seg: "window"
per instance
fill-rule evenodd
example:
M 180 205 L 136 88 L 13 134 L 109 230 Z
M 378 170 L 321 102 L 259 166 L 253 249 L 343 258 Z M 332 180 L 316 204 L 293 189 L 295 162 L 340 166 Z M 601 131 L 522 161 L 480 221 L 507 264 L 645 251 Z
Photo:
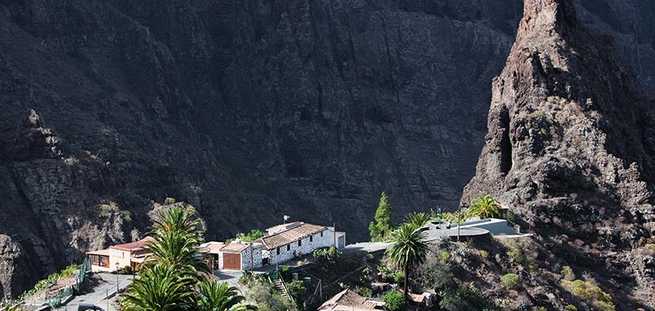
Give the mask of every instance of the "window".
M 276 252 L 277 255 L 281 254 L 280 253 L 280 247 L 277 247 Z
M 287 251 L 290 251 L 290 244 L 287 244 Z
M 302 239 L 298 240 L 298 246 L 300 247 L 302 244 Z
M 325 232 L 321 231 L 320 234 L 321 237 L 323 237 L 323 233 Z
M 309 240 L 311 242 L 313 242 L 313 235 L 310 235 Z
M 108 267 L 109 265 L 109 258 L 108 256 L 94 255 L 90 255 L 90 260 L 92 265 L 100 266 L 101 267 Z

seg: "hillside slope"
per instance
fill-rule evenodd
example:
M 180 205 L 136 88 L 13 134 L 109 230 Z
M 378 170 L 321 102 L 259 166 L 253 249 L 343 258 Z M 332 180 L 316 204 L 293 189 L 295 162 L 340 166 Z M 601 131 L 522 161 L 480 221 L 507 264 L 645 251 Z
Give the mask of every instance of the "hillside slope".
M 617 62 L 611 43 L 606 37 L 594 35 L 578 23 L 574 7 L 569 0 L 530 0 L 525 2 L 525 12 L 515 42 L 503 71 L 494 81 L 486 141 L 475 176 L 464 190 L 463 203 L 481 194 L 492 194 L 517 215 L 524 229 L 537 234 L 535 238 L 551 255 L 549 261 L 558 262 L 563 261 L 575 268 L 586 271 L 617 297 L 623 310 L 632 310 L 631 299 L 652 306 L 655 286 L 655 259 L 646 246 L 655 242 L 655 208 L 653 204 L 653 176 L 655 160 L 655 111 L 651 101 L 646 100 L 629 73 Z
M 380 191 L 390 192 L 397 217 L 411 210 L 456 206 L 482 146 L 489 98 L 488 82 L 501 68 L 512 42 L 521 6 L 516 0 L 358 1 L 325 0 L 249 1 L 5 0 L 0 5 L 0 214 L 0 295 L 16 295 L 45 275 L 78 258 L 85 250 L 128 239 L 147 231 L 147 213 L 152 204 L 169 196 L 191 202 L 203 215 L 209 226 L 209 238 L 224 238 L 241 230 L 277 223 L 284 214 L 310 221 L 339 224 L 353 241 L 363 239 Z M 645 90 L 655 90 L 653 44 L 655 6 L 641 1 L 606 0 L 581 3 L 580 14 L 585 23 L 616 37 L 623 61 L 633 66 Z

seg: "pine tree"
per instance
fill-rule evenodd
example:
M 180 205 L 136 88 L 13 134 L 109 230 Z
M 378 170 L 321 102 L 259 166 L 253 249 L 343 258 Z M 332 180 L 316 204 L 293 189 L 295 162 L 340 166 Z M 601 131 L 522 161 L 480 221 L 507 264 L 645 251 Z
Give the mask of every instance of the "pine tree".
M 388 200 L 386 193 L 382 192 L 380 198 L 378 206 L 375 213 L 374 221 L 370 222 L 369 229 L 371 241 L 385 241 L 389 236 L 393 229 L 391 221 L 391 206 Z

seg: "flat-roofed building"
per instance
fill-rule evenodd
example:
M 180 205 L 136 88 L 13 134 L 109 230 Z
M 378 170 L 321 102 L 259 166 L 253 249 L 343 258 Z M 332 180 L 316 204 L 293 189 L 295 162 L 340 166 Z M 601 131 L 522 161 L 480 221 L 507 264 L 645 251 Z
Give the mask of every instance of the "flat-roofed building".
M 88 257 L 91 264 L 91 272 L 114 272 L 129 267 L 135 272 L 145 260 L 145 259 L 150 253 L 147 249 L 147 244 L 153 239 L 147 236 L 146 238 L 133 242 L 114 245 L 106 249 L 87 252 L 86 254 Z

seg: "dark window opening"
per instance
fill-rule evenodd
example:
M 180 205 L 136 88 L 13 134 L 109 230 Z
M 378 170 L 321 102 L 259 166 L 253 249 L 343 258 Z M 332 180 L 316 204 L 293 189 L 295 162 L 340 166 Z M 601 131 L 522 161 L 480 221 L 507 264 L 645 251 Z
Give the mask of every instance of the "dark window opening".
M 286 248 L 287 248 L 287 251 L 291 250 L 290 249 L 290 244 L 288 244 Z
M 300 240 L 298 240 L 298 246 L 300 247 L 302 245 L 302 241 Z
M 277 247 L 276 252 L 277 255 L 281 254 L 280 253 L 280 247 Z
M 311 242 L 313 242 L 313 235 L 310 235 L 309 240 Z

